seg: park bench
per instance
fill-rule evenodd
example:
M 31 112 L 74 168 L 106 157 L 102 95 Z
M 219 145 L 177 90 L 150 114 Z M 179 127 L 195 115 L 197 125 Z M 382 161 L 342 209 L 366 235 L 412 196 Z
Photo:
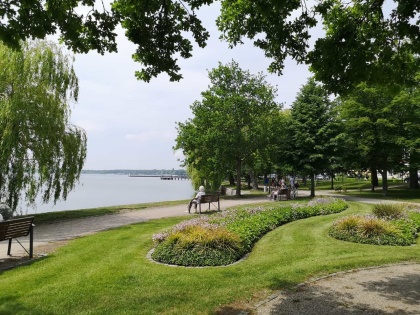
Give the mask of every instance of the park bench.
M 217 202 L 217 210 L 220 211 L 220 194 L 208 194 L 200 196 L 200 197 L 198 201 L 199 212 L 201 215 L 201 204 L 209 203 L 209 207 L 208 210 L 210 210 L 211 203 L 212 204 L 216 207 L 215 203 Z
M 0 222 L 0 241 L 9 240 L 7 255 L 11 256 L 11 251 L 12 239 L 15 239 L 29 255 L 30 258 L 33 258 L 33 229 L 34 223 L 33 225 L 34 216 L 29 217 L 14 219 L 9 220 Z M 29 236 L 29 253 L 26 249 L 19 241 L 17 238 L 22 237 Z
M 290 198 L 290 190 L 288 189 L 280 189 L 278 193 L 277 199 L 278 201 L 285 200 L 289 200 Z

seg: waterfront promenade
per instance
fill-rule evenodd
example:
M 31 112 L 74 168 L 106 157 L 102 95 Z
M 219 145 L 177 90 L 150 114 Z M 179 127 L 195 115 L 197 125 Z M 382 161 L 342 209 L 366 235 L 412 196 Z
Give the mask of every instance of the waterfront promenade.
M 394 314 L 405 315 L 420 314 L 420 264 L 414 263 L 403 264 L 348 271 L 331 275 L 318 279 L 313 279 L 301 284 L 294 291 L 280 291 L 255 304 L 255 314 L 266 315 L 294 314 L 331 315 Z M 34 231 L 35 235 L 34 252 L 35 257 L 42 257 L 69 240 L 100 231 L 114 228 L 125 225 L 159 218 L 179 216 L 193 217 L 197 215 L 185 213 L 186 205 L 152 208 L 136 211 L 123 211 L 122 213 L 88 218 L 65 220 L 51 224 L 39 224 Z M 15 241 L 12 247 L 12 260 L 7 255 L 7 242 L 0 242 L 0 270 L 19 264 L 26 261 L 24 252 Z M 257 199 L 221 200 L 221 206 L 222 210 L 238 205 L 258 203 L 268 201 L 267 195 Z M 334 195 L 349 200 L 376 204 L 379 200 L 365 199 L 342 195 Z M 300 196 L 309 195 L 308 191 L 300 191 Z M 27 241 L 23 240 L 23 244 L 27 246 Z M 322 195 L 328 195 L 323 191 Z M 244 315 L 249 313 L 240 313 Z
M 99 216 L 75 219 L 55 221 L 54 223 L 38 224 L 34 227 L 34 255 L 44 255 L 41 249 L 47 249 L 46 247 L 49 243 L 68 240 L 94 233 L 100 231 L 140 222 L 167 217 L 186 216 L 193 217 L 197 215 L 185 213 L 187 209 L 187 203 L 175 206 L 148 208 L 143 210 L 129 211 L 123 211 L 117 214 Z M 221 209 L 224 210 L 230 207 L 238 205 L 256 203 L 268 201 L 268 197 L 264 196 L 260 198 L 221 200 Z M 12 256 L 19 257 L 25 254 L 24 250 L 20 246 L 16 241 L 13 241 L 12 250 Z M 0 269 L 1 267 L 1 260 L 8 258 L 7 253 L 7 242 L 4 241 L 0 243 Z M 22 238 L 20 241 L 26 248 L 28 244 L 28 239 Z
M 49 243 L 69 240 L 97 232 L 130 224 L 137 223 L 159 218 L 181 216 L 195 216 L 196 214 L 189 214 L 184 212 L 187 208 L 187 203 L 173 206 L 148 208 L 143 210 L 129 211 L 123 211 L 117 214 L 99 216 L 75 219 L 57 221 L 53 223 L 37 224 L 34 228 L 34 256 L 47 254 L 41 250 L 47 248 Z M 241 199 L 222 199 L 220 203 L 221 210 L 225 210 L 230 207 L 246 204 L 251 204 L 269 201 L 268 196 L 263 196 L 259 198 Z M 316 196 L 327 195 L 331 195 L 344 198 L 350 201 L 358 201 L 368 203 L 377 203 L 379 200 L 370 199 L 338 194 L 332 192 L 324 191 L 322 193 L 318 192 Z M 25 256 L 25 252 L 17 242 L 13 240 L 12 251 L 12 256 L 17 257 Z M 7 246 L 8 242 L 4 241 L 0 243 L 0 269 L 1 267 L 1 261 L 7 259 Z M 309 196 L 309 191 L 303 190 L 298 192 L 300 197 Z M 19 240 L 26 247 L 28 247 L 28 239 L 23 238 Z M 389 202 L 397 202 L 395 201 L 386 201 Z

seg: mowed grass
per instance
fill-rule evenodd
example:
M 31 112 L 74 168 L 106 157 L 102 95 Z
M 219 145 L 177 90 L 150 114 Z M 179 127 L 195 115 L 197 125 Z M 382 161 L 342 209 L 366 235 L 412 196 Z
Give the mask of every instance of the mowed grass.
M 334 181 L 334 187 L 345 187 L 346 191 L 341 190 L 340 194 L 350 195 L 365 198 L 369 198 L 385 200 L 395 200 L 405 202 L 415 202 L 420 203 L 420 189 L 409 189 L 407 183 L 402 182 L 402 180 L 388 180 L 388 190 L 385 197 L 382 192 L 382 180 L 379 181 L 379 185 L 372 193 L 371 189 L 371 185 L 370 181 L 360 180 L 353 178 L 347 178 L 343 181 Z M 323 190 L 331 190 L 331 180 L 319 180 L 315 188 L 317 196 L 321 194 Z M 299 189 L 308 190 L 310 186 L 303 186 Z
M 420 262 L 420 246 L 401 247 L 366 245 L 339 241 L 328 236 L 328 230 L 334 220 L 342 216 L 358 213 L 368 213 L 372 210 L 368 204 L 350 203 L 350 208 L 339 214 L 315 217 L 293 222 L 280 227 L 264 236 L 255 246 L 249 257 L 243 261 L 228 267 L 191 268 L 167 266 L 150 262 L 146 256 L 152 246 L 152 235 L 184 220 L 180 218 L 160 219 L 107 231 L 74 240 L 51 255 L 31 264 L 0 273 L 0 314 L 192 314 L 225 314 L 233 310 L 239 311 L 268 296 L 273 291 L 290 288 L 312 277 L 355 268 L 408 261 Z

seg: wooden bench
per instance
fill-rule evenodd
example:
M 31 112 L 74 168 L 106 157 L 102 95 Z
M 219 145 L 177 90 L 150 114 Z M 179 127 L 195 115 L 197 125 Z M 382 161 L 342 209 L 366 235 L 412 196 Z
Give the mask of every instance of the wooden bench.
M 217 210 L 220 211 L 220 194 L 207 194 L 205 195 L 200 196 L 199 201 L 198 199 L 199 212 L 201 215 L 201 204 L 203 204 L 208 203 L 209 205 L 208 211 L 210 208 L 211 204 L 217 202 Z
M 285 200 L 290 200 L 290 190 L 288 189 L 280 189 L 278 193 L 277 198 L 278 201 Z
M 16 239 L 16 240 L 24 249 L 28 253 L 30 258 L 33 258 L 33 229 L 34 223 L 33 225 L 34 216 L 29 217 L 14 219 L 9 220 L 0 222 L 0 241 L 8 240 L 9 242 L 7 255 L 11 256 L 11 251 L 12 239 Z M 17 239 L 19 237 L 24 237 L 29 235 L 29 253 Z

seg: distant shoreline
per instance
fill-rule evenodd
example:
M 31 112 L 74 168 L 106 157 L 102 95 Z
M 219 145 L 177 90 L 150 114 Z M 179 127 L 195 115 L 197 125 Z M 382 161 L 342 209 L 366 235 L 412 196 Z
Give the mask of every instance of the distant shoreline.
M 81 174 L 104 174 L 123 175 L 127 175 L 135 176 L 133 175 L 150 176 L 167 176 L 172 175 L 183 176 L 187 176 L 186 170 L 182 169 L 177 169 L 179 170 L 171 169 L 163 169 L 159 170 L 155 169 L 151 170 L 119 169 L 112 169 L 110 170 L 82 170 Z

